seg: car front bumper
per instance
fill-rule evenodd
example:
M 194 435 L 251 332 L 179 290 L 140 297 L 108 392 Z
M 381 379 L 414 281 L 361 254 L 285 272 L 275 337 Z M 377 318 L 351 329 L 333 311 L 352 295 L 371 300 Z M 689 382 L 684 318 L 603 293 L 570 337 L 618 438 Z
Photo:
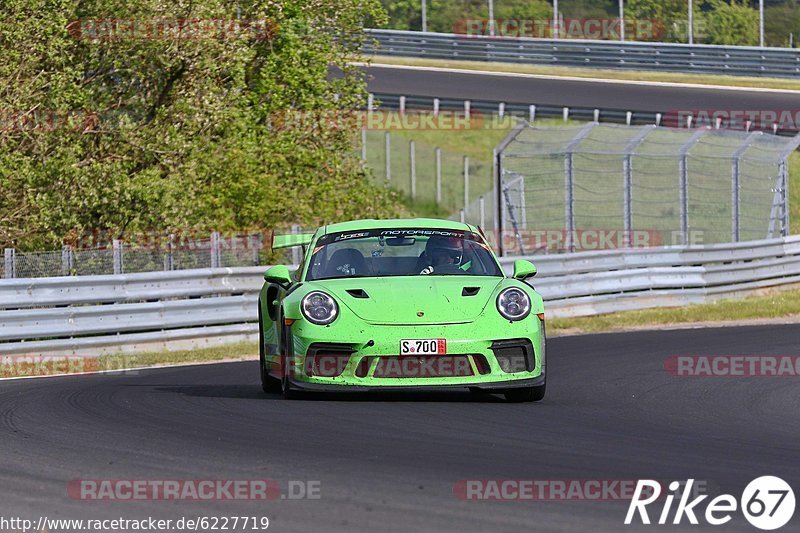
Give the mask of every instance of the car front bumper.
M 354 391 L 420 389 L 461 389 L 498 390 L 543 385 L 546 367 L 544 323 L 534 314 L 523 320 L 514 323 L 503 319 L 453 324 L 419 325 L 385 325 L 365 324 L 357 328 L 339 328 L 318 326 L 302 321 L 295 322 L 291 328 L 292 355 L 288 358 L 287 379 L 295 388 L 305 390 L 350 390 Z M 378 371 L 379 367 L 386 368 L 397 362 L 388 359 L 398 359 L 401 339 L 445 339 L 447 344 L 446 356 L 424 356 L 429 367 L 437 368 L 437 372 L 425 374 L 423 365 L 410 365 L 412 373 L 401 372 L 402 377 Z M 325 356 L 336 355 L 339 367 L 331 372 L 319 372 L 319 353 Z M 446 358 L 457 360 L 461 364 L 448 366 Z M 281 365 L 276 357 L 273 368 Z M 395 369 L 407 369 L 402 365 L 395 365 Z

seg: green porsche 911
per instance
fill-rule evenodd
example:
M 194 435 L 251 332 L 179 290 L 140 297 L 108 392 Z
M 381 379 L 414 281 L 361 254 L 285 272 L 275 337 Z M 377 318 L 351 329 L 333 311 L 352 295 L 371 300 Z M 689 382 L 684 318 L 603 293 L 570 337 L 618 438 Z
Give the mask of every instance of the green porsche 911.
M 259 336 L 261 381 L 264 391 L 281 391 L 286 398 L 295 397 L 300 391 L 367 391 L 409 389 L 465 389 L 504 394 L 508 401 L 539 401 L 545 396 L 545 320 L 542 298 L 525 280 L 537 274 L 533 263 L 516 260 L 513 275 L 506 276 L 479 228 L 468 224 L 433 219 L 361 220 L 324 226 L 312 234 L 275 236 L 273 248 L 303 246 L 306 254 L 294 273 L 287 266 L 273 266 L 264 275 L 266 281 L 259 295 Z

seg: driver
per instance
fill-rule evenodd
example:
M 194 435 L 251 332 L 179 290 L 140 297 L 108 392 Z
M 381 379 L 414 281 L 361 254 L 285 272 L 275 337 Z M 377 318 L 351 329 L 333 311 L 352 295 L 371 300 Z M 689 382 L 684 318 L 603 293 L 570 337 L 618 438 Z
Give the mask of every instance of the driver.
M 455 265 L 460 265 L 463 254 L 463 243 L 462 239 L 453 237 L 431 236 L 426 244 L 425 250 L 422 258 L 426 265 L 419 274 L 429 274 L 433 273 L 435 268 L 450 264 Z

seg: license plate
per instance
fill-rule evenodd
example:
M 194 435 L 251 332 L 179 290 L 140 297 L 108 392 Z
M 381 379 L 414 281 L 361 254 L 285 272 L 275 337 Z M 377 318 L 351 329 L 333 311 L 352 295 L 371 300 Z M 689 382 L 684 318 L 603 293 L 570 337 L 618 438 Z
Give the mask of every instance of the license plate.
M 409 354 L 424 355 L 442 355 L 446 354 L 446 343 L 445 339 L 416 339 L 412 340 L 400 340 L 400 354 L 403 355 Z

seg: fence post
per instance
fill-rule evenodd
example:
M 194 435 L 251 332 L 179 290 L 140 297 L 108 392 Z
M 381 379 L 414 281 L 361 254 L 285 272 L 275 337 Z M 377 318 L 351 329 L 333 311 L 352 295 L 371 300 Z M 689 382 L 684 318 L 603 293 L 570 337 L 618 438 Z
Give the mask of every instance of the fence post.
M 113 257 L 113 271 L 115 275 L 122 274 L 124 273 L 123 255 L 124 251 L 123 241 L 117 239 L 113 239 L 112 243 Z
M 442 193 L 441 170 L 441 150 L 438 146 L 435 150 L 435 155 L 436 167 L 435 171 L 436 177 L 436 204 L 439 205 L 442 199 Z
M 464 211 L 467 212 L 469 205 L 469 157 L 464 155 L 464 168 L 463 172 L 464 182 Z
M 740 238 L 740 211 L 741 201 L 740 194 L 741 190 L 740 177 L 740 162 L 743 155 L 747 149 L 758 136 L 763 135 L 759 130 L 750 134 L 735 151 L 732 156 L 731 203 L 731 222 L 732 242 L 739 242 Z
M 252 234 L 251 237 L 251 243 L 253 256 L 253 266 L 258 266 L 260 263 L 260 251 L 263 245 L 262 234 Z
M 410 192 L 412 200 L 416 200 L 416 170 L 415 145 L 415 141 L 411 140 L 409 143 L 410 171 Z
M 367 158 L 367 131 L 366 126 L 361 126 L 361 156 L 362 162 L 366 162 Z
M 221 268 L 220 240 L 220 236 L 219 232 L 212 232 L 211 237 L 210 245 L 211 263 L 211 268 Z
M 585 138 L 598 123 L 589 123 L 581 129 L 577 135 L 570 141 L 565 150 L 565 159 L 564 163 L 565 173 L 565 230 L 566 234 L 565 241 L 565 246 L 568 252 L 576 251 L 574 241 L 575 229 L 574 194 L 574 168 L 573 153 L 583 138 Z
M 623 166 L 623 174 L 624 220 L 623 247 L 630 247 L 632 243 L 632 233 L 633 229 L 632 212 L 633 183 L 632 178 L 632 155 L 635 150 L 644 140 L 647 135 L 657 127 L 654 125 L 649 125 L 641 128 L 639 132 L 632 138 L 626 146 L 624 151 Z
M 291 248 L 292 262 L 293 265 L 299 265 L 302 260 L 302 250 L 296 246 Z M 299 235 L 301 232 L 301 227 L 296 224 L 291 226 L 291 233 L 294 235 Z
M 16 274 L 15 249 L 13 248 L 5 248 L 4 253 L 4 277 L 8 279 L 15 278 Z
M 390 132 L 386 130 L 385 135 L 385 177 L 387 181 L 391 179 L 391 164 L 390 141 Z
M 700 139 L 708 130 L 706 127 L 695 132 L 685 144 L 683 144 L 679 150 L 679 187 L 680 209 L 680 221 L 681 229 L 680 231 L 681 245 L 689 245 L 689 221 L 688 212 L 689 208 L 688 185 L 688 152 Z
M 72 249 L 71 245 L 62 245 L 61 264 L 61 274 L 64 276 L 70 276 L 73 269 L 74 263 Z
M 174 270 L 174 245 L 175 235 L 171 233 L 168 237 L 167 246 L 167 254 L 165 254 L 165 271 L 170 271 Z

